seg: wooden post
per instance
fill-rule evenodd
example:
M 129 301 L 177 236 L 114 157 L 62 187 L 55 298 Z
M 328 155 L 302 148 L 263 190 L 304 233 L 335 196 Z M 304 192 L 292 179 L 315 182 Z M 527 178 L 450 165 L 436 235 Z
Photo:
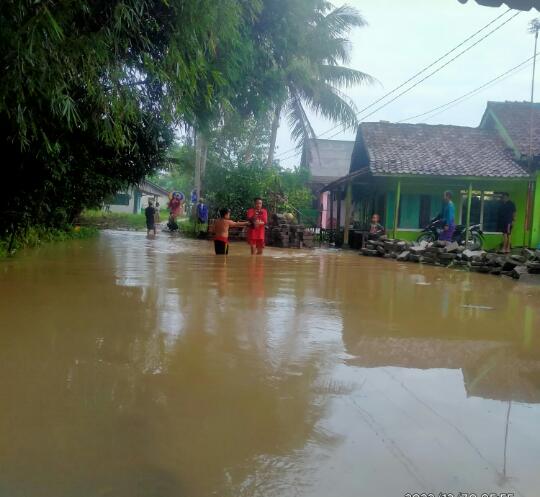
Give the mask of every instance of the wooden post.
M 337 220 L 336 233 L 340 233 L 341 223 L 341 200 L 342 194 L 341 189 L 336 190 L 337 206 Z
M 396 192 L 395 205 L 394 219 L 393 226 L 393 238 L 396 238 L 397 231 L 398 225 L 399 209 L 400 205 L 401 185 L 401 180 L 398 180 Z
M 329 192 L 330 204 L 330 223 L 329 227 L 331 231 L 333 228 L 333 211 L 334 197 L 334 193 L 332 190 Z
M 472 194 L 473 188 L 472 183 L 469 183 L 467 198 L 467 202 L 466 223 L 466 234 L 465 247 L 468 247 L 469 237 L 470 220 L 471 212 L 472 198 Z
M 344 246 L 348 246 L 349 242 L 349 229 L 351 213 L 352 195 L 352 181 L 349 181 L 347 185 L 345 203 L 345 212 L 344 235 Z

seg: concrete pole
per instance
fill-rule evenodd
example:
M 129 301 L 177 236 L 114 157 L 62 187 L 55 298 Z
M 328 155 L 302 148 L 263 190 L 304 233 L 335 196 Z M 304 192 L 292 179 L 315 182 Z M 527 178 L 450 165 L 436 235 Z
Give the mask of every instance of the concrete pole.
M 337 220 L 336 233 L 339 233 L 341 228 L 341 211 L 342 195 L 341 188 L 337 190 L 336 189 L 337 209 L 337 216 L 336 214 Z
M 350 180 L 347 185 L 346 193 L 345 206 L 345 212 L 344 235 L 344 246 L 348 246 L 349 242 L 349 228 L 351 215 L 352 195 L 352 183 Z
M 396 192 L 395 207 L 394 215 L 393 230 L 393 238 L 396 238 L 398 225 L 399 209 L 400 205 L 401 187 L 401 180 L 398 180 Z
M 536 58 L 538 39 L 538 35 L 540 27 L 540 23 L 538 19 L 534 19 L 531 23 L 531 30 L 535 35 L 534 52 L 532 75 L 531 88 L 530 111 L 529 134 L 529 151 L 528 158 L 529 172 L 532 172 L 532 168 L 533 150 L 532 152 L 533 144 L 533 114 L 534 100 L 535 78 Z

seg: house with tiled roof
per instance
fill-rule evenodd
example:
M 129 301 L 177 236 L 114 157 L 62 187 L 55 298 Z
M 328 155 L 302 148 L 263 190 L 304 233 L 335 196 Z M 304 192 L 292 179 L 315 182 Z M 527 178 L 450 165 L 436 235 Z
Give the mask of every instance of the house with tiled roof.
M 495 248 L 500 242 L 498 216 L 502 192 L 508 192 L 517 209 L 512 240 L 513 246 L 536 246 L 540 241 L 540 192 L 533 194 L 539 174 L 535 169 L 540 150 L 540 106 L 533 106 L 533 123 L 538 112 L 538 126 L 533 126 L 532 147 L 529 146 L 529 128 L 531 108 L 521 103 L 502 103 L 490 102 L 479 127 L 378 122 L 360 124 L 358 130 L 348 175 L 328 184 L 324 189 L 340 199 L 345 199 L 345 214 L 339 212 L 336 219 L 343 219 L 344 237 L 347 243 L 349 227 L 353 225 L 366 225 L 374 211 L 380 214 L 387 229 L 393 236 L 413 241 L 430 219 L 440 212 L 443 192 L 449 190 L 453 193 L 457 224 L 480 224 L 486 235 L 486 247 Z M 533 160 L 528 160 L 529 147 L 532 151 Z M 342 210 L 338 201 L 335 210 Z
M 486 129 L 495 130 L 501 138 L 512 151 L 516 160 L 527 162 L 530 154 L 533 162 L 537 163 L 540 159 L 540 103 L 535 103 L 531 106 L 530 102 L 495 102 L 489 101 L 480 124 L 481 128 Z

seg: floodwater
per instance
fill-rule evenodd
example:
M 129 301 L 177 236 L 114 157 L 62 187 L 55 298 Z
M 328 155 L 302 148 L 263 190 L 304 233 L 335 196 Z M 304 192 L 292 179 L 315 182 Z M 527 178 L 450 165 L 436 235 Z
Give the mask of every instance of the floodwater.
M 402 497 L 409 492 L 488 493 L 535 497 L 540 496 L 540 289 L 505 279 L 363 257 L 354 253 L 329 250 L 298 251 L 268 250 L 263 258 L 250 258 L 245 244 L 234 244 L 228 259 L 213 257 L 210 243 L 160 235 L 151 241 L 142 233 L 108 231 L 96 240 L 49 245 L 0 263 L 0 497 Z

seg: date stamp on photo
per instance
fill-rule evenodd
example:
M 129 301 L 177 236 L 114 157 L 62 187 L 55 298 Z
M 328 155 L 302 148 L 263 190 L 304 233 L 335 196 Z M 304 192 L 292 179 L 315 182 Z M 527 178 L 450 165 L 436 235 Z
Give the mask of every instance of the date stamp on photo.
M 417 492 L 413 493 L 405 493 L 402 497 L 515 497 L 514 492 L 483 492 L 479 493 L 471 492 L 459 492 L 455 493 L 451 492 L 427 493 L 423 492 L 420 493 Z

